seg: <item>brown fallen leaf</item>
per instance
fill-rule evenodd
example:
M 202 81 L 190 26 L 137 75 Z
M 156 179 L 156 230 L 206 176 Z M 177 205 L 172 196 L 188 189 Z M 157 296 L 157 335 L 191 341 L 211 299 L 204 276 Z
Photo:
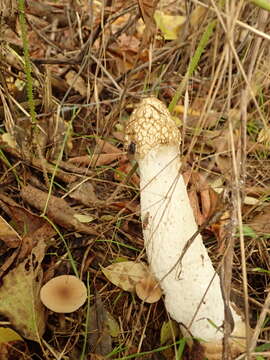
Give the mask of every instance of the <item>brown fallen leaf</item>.
M 22 245 L 20 249 L 20 251 L 18 255 L 18 260 L 21 260 L 28 256 L 34 247 L 37 246 L 38 242 L 42 241 L 46 242 L 52 238 L 56 233 L 55 229 L 44 219 L 42 219 L 43 221 L 42 225 L 38 228 L 32 232 L 28 232 L 22 239 Z
M 69 185 L 69 191 L 68 195 L 69 197 L 78 201 L 84 205 L 87 206 L 91 206 L 97 202 L 99 201 L 95 193 L 94 187 L 90 181 L 91 180 L 83 181 L 80 180 Z
M 97 235 L 97 232 L 93 228 L 93 226 L 88 226 L 78 221 L 74 216 L 76 213 L 68 204 L 65 200 L 52 195 L 49 198 L 48 202 L 47 204 L 48 194 L 30 185 L 22 187 L 21 191 L 21 195 L 23 200 L 43 213 L 47 202 L 46 214 L 50 220 L 63 227 L 69 230 L 73 230 L 84 233 L 88 234 Z
M 86 97 L 87 95 L 87 86 L 84 79 L 74 71 L 72 70 L 70 70 L 66 75 L 65 77 L 68 84 L 70 86 L 76 91 L 83 97 Z
M 18 247 L 21 243 L 21 238 L 17 232 L 5 221 L 3 217 L 0 216 L 0 240 L 1 240 L 5 243 L 8 248 L 14 248 Z
M 93 174 L 94 174 L 92 170 L 79 167 L 73 164 L 66 161 L 56 161 L 58 162 L 52 161 L 55 165 L 59 164 L 60 167 L 64 170 L 70 172 L 70 173 L 81 174 L 85 176 L 93 176 Z M 78 176 L 73 176 L 73 180 L 71 179 L 67 182 L 70 183 L 76 181 L 78 178 Z
M 250 221 L 248 225 L 252 227 L 258 234 L 270 234 L 270 206 L 266 206 Z
M 228 231 L 230 224 L 231 219 L 230 212 L 226 210 L 225 210 L 221 216 L 220 217 L 217 223 L 212 224 L 209 226 L 209 230 L 210 230 L 215 234 L 217 241 L 217 247 L 216 251 L 217 255 L 223 255 L 224 253 L 228 237 Z
M 45 166 L 46 171 L 51 174 L 55 174 L 55 177 L 61 179 L 63 182 L 68 183 L 72 182 L 77 180 L 77 175 L 66 172 L 58 168 L 56 172 L 55 171 L 55 165 L 49 163 L 43 160 L 37 159 L 38 158 L 33 158 L 32 161 L 32 165 L 42 171 L 44 170 L 42 170 Z
M 129 175 L 133 169 L 133 165 L 128 161 L 123 161 L 119 167 L 117 168 L 115 174 L 114 172 L 114 176 L 115 180 L 120 181 L 122 181 L 126 179 L 126 175 Z M 140 180 L 139 176 L 135 173 L 133 173 L 129 181 L 130 181 L 130 183 L 136 187 L 139 187 L 140 181 Z
M 58 23 L 60 27 L 68 26 L 70 19 L 68 19 L 64 10 L 59 9 L 56 4 L 53 3 L 53 5 L 48 5 L 47 3 L 35 1 L 36 0 L 27 0 L 27 4 L 26 11 L 29 14 L 31 14 L 41 18 L 43 18 L 50 23 L 51 23 L 57 19 Z
M 122 160 L 122 159 L 126 160 L 127 158 L 126 154 L 123 151 L 112 144 L 104 140 L 97 138 L 96 139 L 96 146 L 93 154 L 91 155 L 87 155 L 76 157 L 69 159 L 69 162 L 78 163 L 82 165 L 94 167 L 95 166 L 99 166 L 108 164 L 116 160 Z
M 154 303 L 159 301 L 162 295 L 162 291 L 160 286 L 153 274 L 149 273 L 149 274 L 138 282 L 137 283 L 135 287 L 137 296 L 142 300 L 147 303 Z
M 126 200 L 122 200 L 120 201 L 113 202 L 109 205 L 112 207 L 116 207 L 122 209 L 126 208 L 130 212 L 135 213 L 133 214 L 139 215 L 140 208 L 140 204 L 139 201 L 133 200 L 134 201 Z
M 209 219 L 213 214 L 215 210 L 218 203 L 218 195 L 204 179 L 202 175 L 198 173 L 188 171 L 183 174 L 186 184 L 189 184 L 190 188 L 188 194 L 197 224 L 201 225 Z
M 122 150 L 118 148 L 110 143 L 104 140 L 97 138 L 96 139 L 96 146 L 95 153 L 104 153 L 108 154 L 113 153 L 117 153 L 122 154 Z
M 64 171 L 59 168 L 58 167 L 56 172 L 55 169 L 55 165 L 49 163 L 44 159 L 41 160 L 33 157 L 31 160 L 32 166 L 43 172 L 45 168 L 46 172 L 47 172 L 51 174 L 55 174 L 55 177 L 61 179 L 63 182 L 68 183 L 72 182 L 77 180 L 78 176 Z M 21 153 L 16 149 L 12 147 L 8 146 L 8 145 L 2 138 L 2 136 L 0 136 L 0 146 L 4 146 L 6 152 L 10 154 L 14 157 L 18 159 L 23 159 L 23 157 Z M 62 165 L 64 162 L 60 162 L 62 167 Z M 86 170 L 84 170 L 85 174 Z M 67 163 L 64 164 L 68 165 Z
M 210 218 L 214 213 L 218 205 L 219 198 L 218 193 L 215 192 L 211 187 L 211 186 L 207 184 L 200 192 L 202 207 L 202 212 L 206 220 Z
M 103 356 L 98 354 L 90 353 L 88 359 L 91 360 L 106 360 L 106 357 Z
M 70 158 L 68 161 L 72 163 L 77 163 L 81 165 L 93 167 L 98 166 L 107 165 L 115 161 L 120 159 L 125 158 L 125 155 L 121 153 L 109 153 L 107 154 L 93 154 L 92 156 L 88 155 L 85 155 L 77 157 Z
M 8 257 L 2 265 L 1 270 L 0 277 L 4 276 L 3 275 L 13 263 L 15 259 L 22 260 L 29 255 L 32 250 L 37 244 L 41 240 L 45 242 L 55 235 L 55 231 L 52 227 L 47 221 L 32 213 L 28 210 L 23 208 L 10 198 L 4 194 L 0 194 L 0 205 L 3 209 L 8 215 L 11 219 L 13 226 L 18 232 L 17 236 L 19 237 L 20 241 L 20 247 Z
M 94 353 L 96 355 L 100 355 L 104 356 L 109 354 L 112 350 L 112 340 L 109 329 L 108 323 L 109 319 L 108 318 L 108 314 L 99 296 L 97 296 L 96 301 L 94 305 L 90 307 L 89 316 L 89 327 L 88 325 L 89 337 L 88 344 L 90 353 Z
M 102 268 L 102 271 L 108 280 L 125 291 L 133 292 L 135 291 L 135 287 L 138 282 L 144 278 L 148 276 L 149 272 L 148 268 L 145 264 L 138 262 L 128 261 L 124 261 L 126 262 L 121 262 L 110 265 L 105 268 Z
M 143 20 L 145 24 L 144 38 L 144 42 L 147 43 L 155 33 L 156 29 L 154 17 L 154 14 L 159 0 L 137 0 L 138 2 L 140 13 Z
M 192 190 L 188 192 L 188 195 L 189 199 L 193 212 L 197 225 L 202 225 L 204 221 L 204 218 L 201 212 L 199 204 L 199 198 L 197 192 L 194 190 Z
M 47 128 L 46 135 L 47 133 L 46 154 L 46 159 L 57 160 L 61 154 L 61 152 L 63 149 L 63 143 L 64 145 L 64 150 L 66 154 L 72 149 L 72 145 L 71 130 L 72 126 L 70 124 L 57 114 L 55 114 L 46 119 Z
M 13 200 L 9 197 L 4 194 L 0 194 L 0 199 L 4 205 L 2 208 L 8 215 L 11 219 L 14 227 L 18 233 L 22 236 L 35 231 L 41 227 L 45 223 L 44 219 L 40 218 L 39 216 L 24 208 L 18 204 Z M 0 204 L 1 207 L 1 201 Z

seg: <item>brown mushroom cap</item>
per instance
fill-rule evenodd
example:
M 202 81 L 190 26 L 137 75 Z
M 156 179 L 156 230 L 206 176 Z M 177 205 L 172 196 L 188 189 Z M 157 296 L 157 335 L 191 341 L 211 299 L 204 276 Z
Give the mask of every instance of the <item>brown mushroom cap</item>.
M 40 293 L 40 298 L 43 304 L 49 309 L 55 312 L 60 313 L 68 313 L 73 312 L 83 305 L 86 300 L 87 296 L 87 289 L 84 283 L 80 279 L 75 276 L 71 275 L 61 275 L 50 280 L 41 288 Z
M 142 300 L 148 303 L 154 303 L 158 301 L 161 297 L 162 295 L 162 291 L 158 283 L 155 278 L 151 275 L 148 276 L 140 280 L 136 285 L 136 292 L 138 297 Z

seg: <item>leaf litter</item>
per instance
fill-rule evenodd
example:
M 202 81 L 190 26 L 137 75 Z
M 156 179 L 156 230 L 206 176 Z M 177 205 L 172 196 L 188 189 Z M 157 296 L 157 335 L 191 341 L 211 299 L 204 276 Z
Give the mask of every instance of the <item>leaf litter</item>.
M 45 311 L 44 307 L 41 303 L 39 296 L 39 292 L 42 284 L 43 274 L 41 264 L 45 254 L 45 245 L 41 240 L 29 256 L 14 269 L 10 271 L 3 279 L 3 283 L 0 289 L 0 314 L 7 316 L 12 325 L 27 339 L 39 342 L 45 330 Z

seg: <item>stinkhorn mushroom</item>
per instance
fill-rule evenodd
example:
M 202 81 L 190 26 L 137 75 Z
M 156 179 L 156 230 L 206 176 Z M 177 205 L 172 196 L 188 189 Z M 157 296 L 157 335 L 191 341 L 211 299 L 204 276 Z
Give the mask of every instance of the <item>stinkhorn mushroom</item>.
M 224 322 L 224 302 L 222 294 L 220 278 L 215 271 L 200 234 L 196 236 L 194 240 L 187 243 L 198 230 L 194 217 L 183 178 L 180 172 L 181 162 L 179 150 L 181 141 L 180 132 L 165 105 L 153 96 L 142 100 L 132 114 L 126 127 L 126 145 L 135 149 L 135 158 L 138 162 L 140 173 L 141 214 L 144 242 L 151 271 L 160 283 L 162 289 L 165 296 L 165 306 L 171 317 L 188 328 L 193 337 L 201 340 L 205 351 L 205 356 L 209 359 L 222 359 L 222 341 L 223 337 L 222 326 Z M 231 312 L 234 323 L 234 329 L 230 337 L 231 349 L 234 357 L 245 350 L 245 324 L 235 307 L 231 306 Z M 184 251 L 181 261 L 179 260 L 183 251 Z

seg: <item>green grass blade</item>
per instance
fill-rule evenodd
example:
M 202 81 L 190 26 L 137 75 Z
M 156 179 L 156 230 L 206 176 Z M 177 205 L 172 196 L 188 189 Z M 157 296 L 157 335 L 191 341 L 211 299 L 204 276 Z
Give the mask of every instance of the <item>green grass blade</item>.
M 173 112 L 175 107 L 184 91 L 188 80 L 193 74 L 197 67 L 203 52 L 212 34 L 217 22 L 216 20 L 212 20 L 207 26 L 199 42 L 197 49 L 196 49 L 194 54 L 190 61 L 187 72 L 186 73 L 178 88 L 177 89 L 175 94 L 169 105 L 169 110 L 171 113 Z

